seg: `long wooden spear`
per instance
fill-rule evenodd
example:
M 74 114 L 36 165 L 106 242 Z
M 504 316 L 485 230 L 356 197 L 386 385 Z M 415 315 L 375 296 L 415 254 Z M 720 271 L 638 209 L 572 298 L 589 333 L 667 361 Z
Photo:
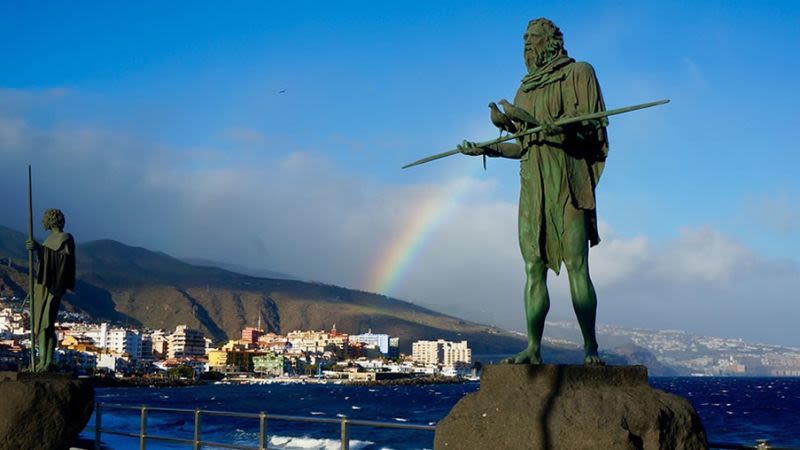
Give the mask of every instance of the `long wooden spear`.
M 553 125 L 560 126 L 590 120 L 597 119 L 638 110 L 668 103 L 668 99 L 636 105 L 569 118 L 565 118 L 557 121 Z M 506 135 L 499 138 L 488 141 L 476 143 L 475 147 L 487 147 L 502 142 L 510 140 L 541 131 L 543 127 L 539 126 L 520 132 Z M 461 149 L 456 149 L 426 157 L 406 165 L 401 168 L 404 169 L 456 154 L 461 153 Z
M 36 324 L 34 302 L 34 271 L 33 249 L 28 249 L 28 294 L 30 310 L 30 315 L 29 322 L 31 329 L 30 367 L 30 371 L 35 371 L 35 355 L 36 347 L 35 336 Z M 28 208 L 29 212 L 28 223 L 28 240 L 33 241 L 33 218 L 32 197 L 31 166 L 28 164 Z

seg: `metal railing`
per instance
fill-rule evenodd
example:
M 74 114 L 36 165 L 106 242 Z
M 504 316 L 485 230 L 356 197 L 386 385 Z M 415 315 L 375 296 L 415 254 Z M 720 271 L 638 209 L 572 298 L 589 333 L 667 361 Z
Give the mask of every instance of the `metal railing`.
M 431 431 L 435 431 L 435 426 L 418 424 L 386 422 L 363 420 L 353 420 L 343 416 L 339 419 L 333 419 L 273 414 L 267 414 L 266 412 L 250 413 L 194 409 L 185 409 L 161 407 L 136 406 L 106 403 L 97 403 L 95 408 L 94 449 L 100 450 L 102 434 L 122 436 L 134 438 L 138 438 L 140 450 L 145 450 L 147 440 L 188 444 L 195 450 L 199 450 L 203 446 L 213 446 L 221 448 L 248 450 L 267 450 L 267 426 L 268 420 L 275 420 L 331 424 L 339 424 L 340 430 L 341 450 L 350 450 L 350 427 L 356 426 Z M 259 424 L 258 447 L 207 441 L 202 441 L 201 436 L 201 416 L 212 416 L 257 419 Z M 167 412 L 185 414 L 193 414 L 194 418 L 193 439 L 188 439 L 157 435 L 152 435 L 147 433 L 148 412 Z M 112 409 L 135 410 L 139 411 L 140 422 L 139 433 L 132 433 L 116 431 L 102 428 L 102 413 L 104 409 Z
M 327 424 L 339 424 L 340 430 L 341 450 L 350 450 L 350 427 L 355 426 L 430 431 L 435 431 L 437 427 L 429 425 L 360 420 L 353 420 L 343 416 L 337 419 L 271 414 L 265 412 L 251 413 L 195 409 L 187 409 L 160 407 L 136 406 L 107 403 L 97 403 L 95 409 L 94 446 L 95 450 L 101 450 L 102 433 L 139 439 L 139 449 L 144 450 L 148 440 L 192 445 L 193 450 L 198 450 L 203 446 L 213 446 L 221 448 L 248 450 L 267 450 L 267 420 L 275 420 Z M 259 424 L 258 447 L 201 440 L 201 416 L 209 416 L 257 419 Z M 194 418 L 193 439 L 189 439 L 147 434 L 148 416 L 149 411 L 156 412 L 167 412 L 183 414 L 192 414 Z M 104 409 L 139 410 L 139 433 L 128 433 L 102 428 L 102 413 Z M 715 442 L 708 443 L 710 449 L 738 450 L 800 450 L 800 448 L 771 446 L 765 439 L 758 439 L 754 445 L 739 443 Z

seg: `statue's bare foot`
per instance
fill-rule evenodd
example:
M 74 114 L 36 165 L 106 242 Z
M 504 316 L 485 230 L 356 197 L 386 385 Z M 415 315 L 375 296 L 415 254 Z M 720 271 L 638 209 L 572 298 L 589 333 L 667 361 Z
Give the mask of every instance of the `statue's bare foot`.
M 590 354 L 586 356 L 584 361 L 584 365 L 591 366 L 604 366 L 605 364 L 596 353 L 594 354 Z
M 542 363 L 540 355 L 538 351 L 528 348 L 511 357 L 505 358 L 501 363 L 508 364 L 530 364 L 537 365 Z

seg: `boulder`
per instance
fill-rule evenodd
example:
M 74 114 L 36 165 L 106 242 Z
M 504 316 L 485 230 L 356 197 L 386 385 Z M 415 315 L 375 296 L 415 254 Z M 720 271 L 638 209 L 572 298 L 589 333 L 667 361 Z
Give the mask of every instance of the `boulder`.
M 647 369 L 643 366 L 504 365 L 484 366 L 479 390 L 462 398 L 436 427 L 434 450 L 507 449 L 577 450 L 586 449 L 708 449 L 706 435 L 698 414 L 685 399 L 650 387 L 647 380 Z
M 94 390 L 91 383 L 75 379 L 68 375 L 44 373 L 25 373 L 5 372 L 0 374 L 0 442 L 0 450 L 39 449 L 67 449 L 87 424 L 93 412 L 94 406 Z

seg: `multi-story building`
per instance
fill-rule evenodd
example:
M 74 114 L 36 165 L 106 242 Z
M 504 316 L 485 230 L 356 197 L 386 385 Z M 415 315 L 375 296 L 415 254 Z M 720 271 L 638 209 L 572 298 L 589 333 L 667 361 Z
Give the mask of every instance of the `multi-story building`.
M 412 360 L 416 363 L 428 365 L 454 366 L 458 364 L 471 364 L 471 350 L 468 346 L 467 341 L 455 342 L 447 341 L 440 339 L 436 341 L 417 341 L 412 344 Z
M 90 338 L 94 341 L 95 346 L 99 348 L 106 348 L 108 344 L 107 342 L 109 327 L 109 323 L 102 323 L 99 325 L 92 325 L 85 328 L 77 329 L 73 330 L 70 334 L 78 333 Z
M 167 358 L 171 359 L 185 357 L 190 357 L 203 356 L 205 353 L 205 341 L 202 332 L 189 328 L 185 325 L 178 325 L 175 330 L 168 338 Z
M 210 350 L 208 354 L 209 359 L 208 364 L 211 370 L 222 372 L 229 372 L 252 371 L 255 357 L 267 355 L 266 351 L 251 348 L 246 344 L 236 341 L 230 341 L 219 349 Z
M 152 350 L 154 357 L 165 358 L 167 357 L 169 344 L 169 335 L 163 330 L 154 330 L 151 334 Z
M 336 332 L 334 328 L 331 332 L 319 331 L 293 331 L 287 334 L 287 340 L 293 353 L 322 353 L 332 346 L 344 349 L 348 342 L 346 334 L 340 334 Z
M 388 334 L 373 334 L 370 329 L 367 333 L 349 336 L 349 341 L 361 343 L 367 346 L 376 346 L 383 355 L 389 355 L 390 339 Z
M 289 346 L 290 345 L 287 337 L 275 334 L 270 332 L 260 336 L 257 344 L 260 348 L 264 349 L 269 350 L 275 353 L 284 353 Z
M 140 335 L 140 345 L 141 351 L 140 360 L 145 361 L 152 361 L 154 358 L 153 347 L 152 334 L 144 330 Z
M 107 331 L 105 339 L 106 347 L 109 351 L 128 355 L 134 359 L 138 359 L 142 357 L 141 338 L 139 331 L 121 328 L 112 328 Z
M 9 337 L 16 335 L 24 335 L 27 324 L 27 316 L 20 312 L 15 312 L 10 308 L 5 308 L 0 311 L 0 334 Z
M 256 343 L 263 332 L 261 329 L 254 327 L 247 327 L 242 330 L 242 335 L 241 340 L 246 342 L 252 344 Z
M 387 354 L 387 357 L 394 359 L 400 358 L 399 345 L 399 337 L 394 337 L 389 339 L 389 350 Z

